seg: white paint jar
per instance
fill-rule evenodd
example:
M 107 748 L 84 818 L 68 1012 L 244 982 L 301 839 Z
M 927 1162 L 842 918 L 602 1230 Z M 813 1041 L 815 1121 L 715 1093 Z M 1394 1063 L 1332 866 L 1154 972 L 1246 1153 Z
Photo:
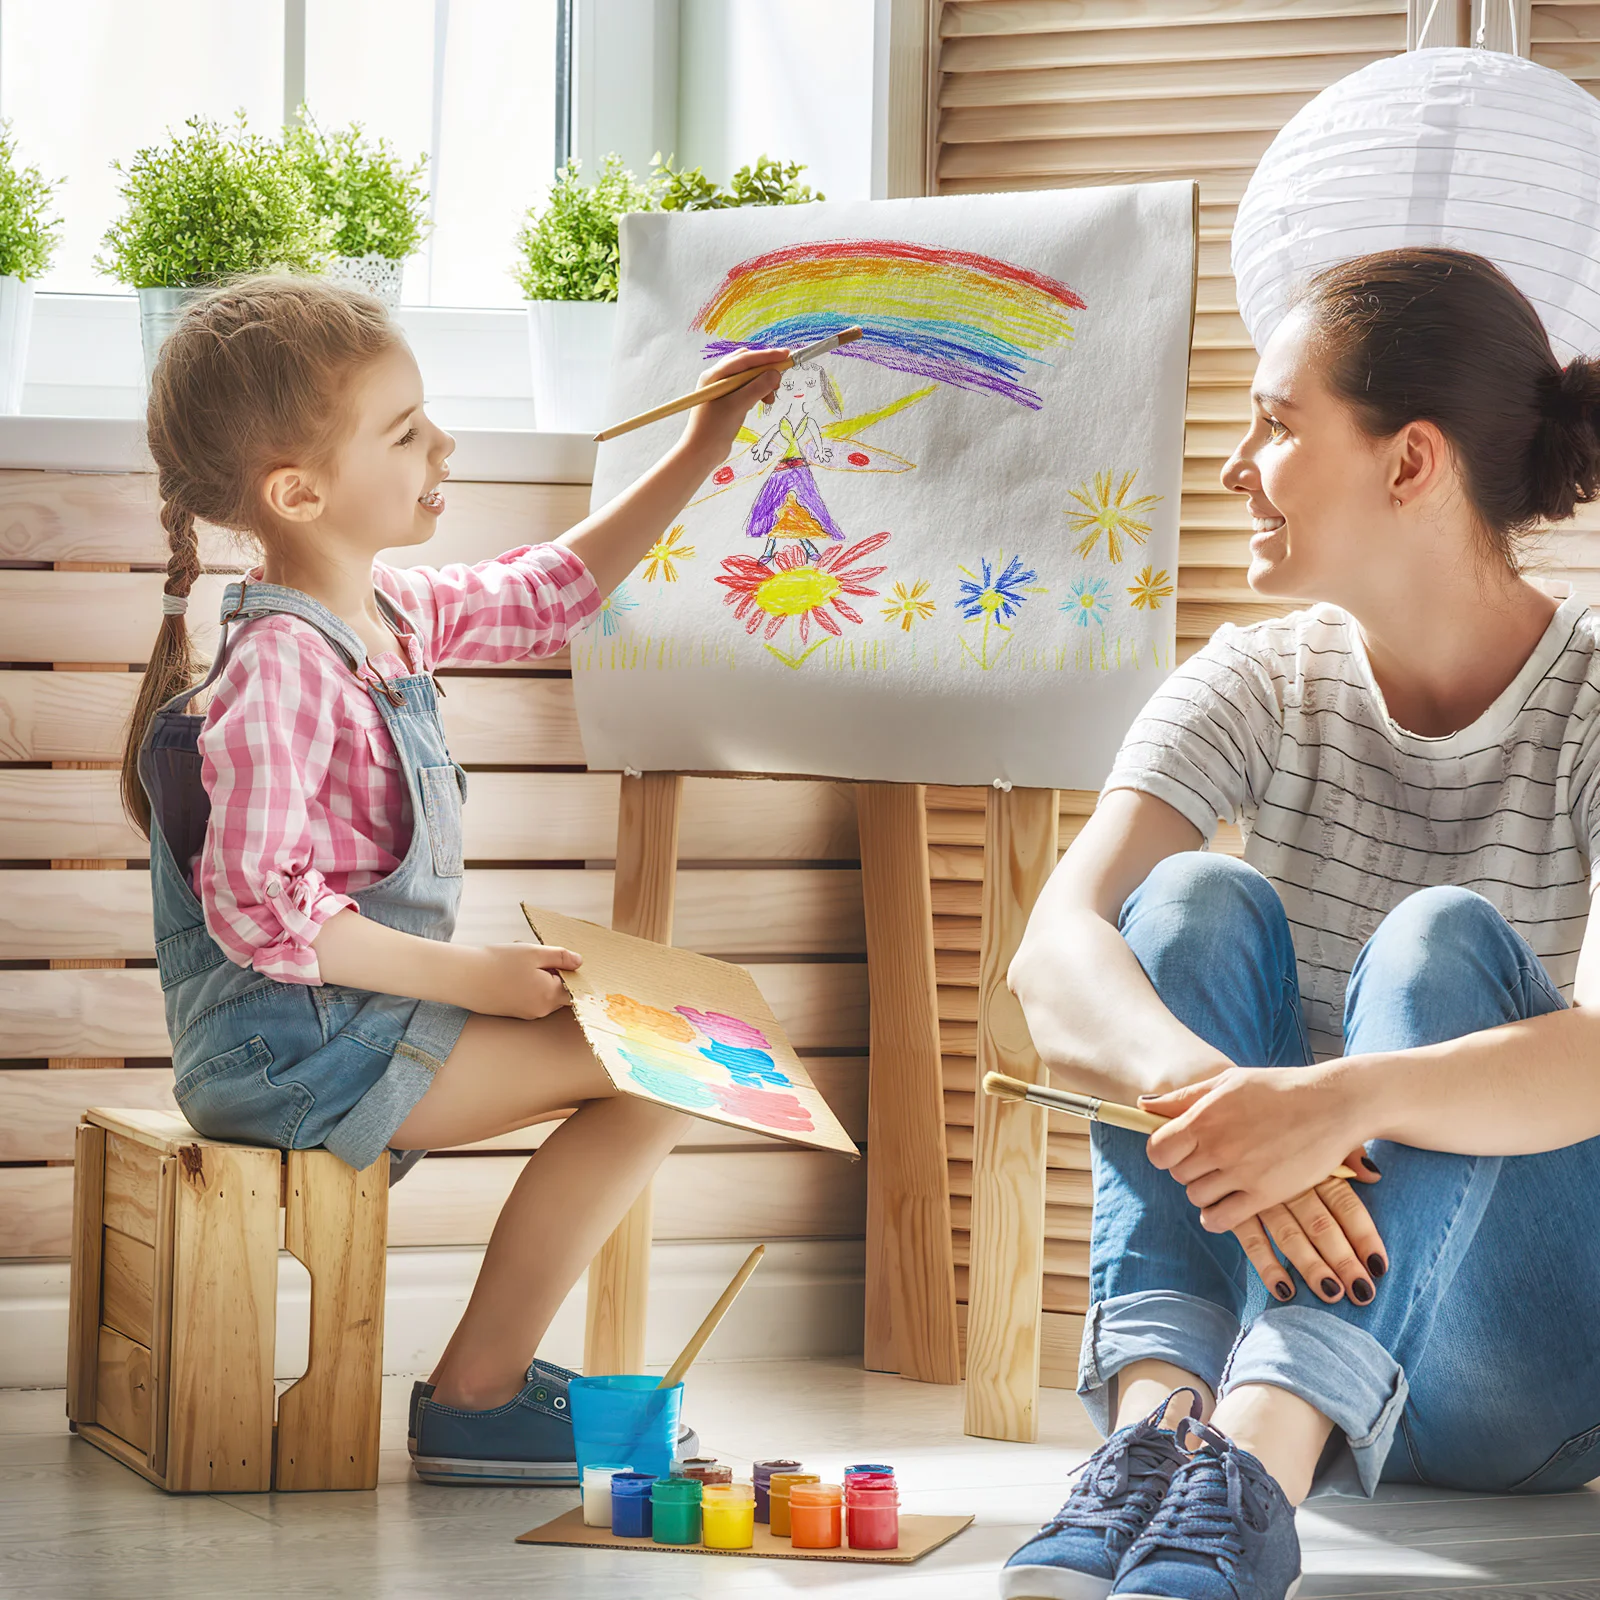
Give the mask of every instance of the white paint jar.
M 585 1526 L 610 1529 L 612 1524 L 611 1481 L 613 1473 L 632 1471 L 628 1464 L 598 1464 L 584 1467 L 582 1477 L 583 1522 Z

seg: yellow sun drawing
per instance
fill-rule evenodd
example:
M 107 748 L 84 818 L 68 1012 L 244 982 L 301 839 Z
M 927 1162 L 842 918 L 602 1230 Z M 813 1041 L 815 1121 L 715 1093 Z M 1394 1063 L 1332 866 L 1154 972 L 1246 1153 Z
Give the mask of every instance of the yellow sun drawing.
M 681 523 L 673 526 L 665 535 L 650 546 L 646 553 L 644 579 L 648 582 L 656 581 L 658 575 L 668 582 L 677 581 L 676 564 L 691 559 L 695 554 L 695 547 L 680 542 L 685 529 Z
M 1132 608 L 1160 609 L 1162 600 L 1174 594 L 1174 588 L 1169 579 L 1169 573 L 1165 568 L 1154 572 L 1148 563 L 1136 576 L 1135 582 L 1127 588 Z
M 1113 490 L 1113 470 L 1095 473 L 1092 489 L 1087 481 L 1071 492 L 1072 498 L 1084 507 L 1083 511 L 1066 510 L 1072 531 L 1083 535 L 1076 547 L 1079 555 L 1087 557 L 1104 534 L 1108 557 L 1113 564 L 1122 561 L 1124 540 L 1143 545 L 1151 530 L 1150 524 L 1139 516 L 1164 497 L 1148 494 L 1130 501 L 1127 497 L 1138 471 L 1125 472 Z
M 915 621 L 925 620 L 933 615 L 936 609 L 936 602 L 926 597 L 930 586 L 929 581 L 916 581 L 909 591 L 898 581 L 893 584 L 893 597 L 883 609 L 883 616 L 890 621 L 899 621 L 902 631 L 909 632 Z

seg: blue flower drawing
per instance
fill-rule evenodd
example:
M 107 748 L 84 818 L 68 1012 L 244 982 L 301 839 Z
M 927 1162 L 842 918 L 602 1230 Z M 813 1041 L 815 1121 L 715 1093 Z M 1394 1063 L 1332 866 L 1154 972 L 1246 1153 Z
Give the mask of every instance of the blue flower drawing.
M 1014 555 L 997 578 L 987 558 L 980 558 L 981 576 L 972 574 L 965 568 L 959 569 L 967 575 L 960 580 L 957 603 L 965 620 L 1010 621 L 1028 597 L 1022 586 L 1033 582 L 1037 575 L 1035 571 L 1024 568 L 1021 558 Z
M 1103 625 L 1110 611 L 1106 599 L 1109 592 L 1109 583 L 1104 579 L 1092 577 L 1081 577 L 1073 582 L 1069 596 L 1062 602 L 1061 610 L 1072 615 L 1078 626 L 1086 628 L 1091 624 Z
M 627 593 L 627 586 L 624 582 L 602 601 L 598 614 L 603 637 L 610 637 L 618 634 L 622 625 L 621 619 L 624 614 L 636 608 L 638 603 Z

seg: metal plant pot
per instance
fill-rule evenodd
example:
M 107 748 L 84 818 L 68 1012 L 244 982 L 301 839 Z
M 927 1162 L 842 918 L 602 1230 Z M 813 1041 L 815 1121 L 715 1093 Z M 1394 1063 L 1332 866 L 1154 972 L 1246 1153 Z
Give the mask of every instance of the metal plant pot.
M 374 252 L 361 256 L 338 256 L 333 259 L 328 275 L 333 282 L 368 294 L 379 300 L 391 313 L 399 310 L 405 260 L 385 257 Z
M 138 289 L 141 338 L 143 351 L 145 380 L 148 387 L 160 349 L 175 327 L 184 310 L 208 291 L 202 287 L 156 287 Z
M 0 414 L 15 414 L 20 411 L 23 385 L 30 338 L 34 285 L 11 275 L 0 276 Z

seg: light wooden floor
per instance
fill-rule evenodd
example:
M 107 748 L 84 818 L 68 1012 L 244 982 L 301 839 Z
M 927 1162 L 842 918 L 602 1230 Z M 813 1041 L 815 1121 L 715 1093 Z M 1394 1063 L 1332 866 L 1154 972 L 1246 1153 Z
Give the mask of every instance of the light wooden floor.
M 997 1566 L 1061 1502 L 1064 1475 L 1092 1447 L 1093 1435 L 1072 1395 L 1046 1390 L 1043 1445 L 1013 1446 L 962 1438 L 960 1392 L 862 1373 L 845 1362 L 705 1364 L 691 1378 L 689 1414 L 709 1452 L 745 1465 L 755 1456 L 793 1454 L 833 1475 L 849 1460 L 886 1459 L 898 1467 L 908 1510 L 976 1513 L 975 1526 L 912 1569 L 851 1569 L 820 1564 L 520 1547 L 513 1537 L 576 1503 L 576 1492 L 430 1488 L 410 1480 L 403 1439 L 407 1381 L 387 1384 L 382 1485 L 375 1494 L 169 1498 L 66 1432 L 61 1391 L 0 1391 L 0 1595 L 10 1600 L 111 1600 L 158 1594 L 165 1600 L 253 1600 L 259 1597 L 558 1597 L 562 1600 L 713 1600 L 726 1595 L 881 1595 L 913 1600 L 989 1600 Z M 1422 1490 L 1386 1490 L 1376 1502 L 1318 1495 L 1299 1513 L 1308 1600 L 1345 1596 L 1466 1596 L 1482 1600 L 1600 1600 L 1600 1485 L 1578 1494 L 1528 1499 L 1475 1497 Z

